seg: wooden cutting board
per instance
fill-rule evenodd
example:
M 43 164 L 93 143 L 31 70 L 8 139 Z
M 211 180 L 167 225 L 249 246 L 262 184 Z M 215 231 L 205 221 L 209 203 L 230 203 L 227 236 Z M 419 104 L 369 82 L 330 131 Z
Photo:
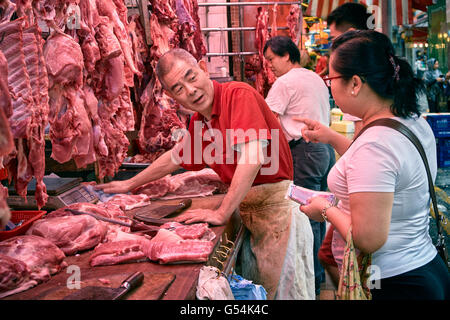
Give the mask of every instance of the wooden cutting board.
M 138 220 L 146 222 L 147 218 L 152 219 L 161 219 L 181 212 L 189 208 L 192 203 L 192 199 L 181 199 L 176 202 L 172 204 L 167 204 L 153 203 L 144 207 L 142 207 L 134 211 L 134 217 Z
M 144 272 L 144 279 L 142 285 L 127 294 L 123 299 L 130 300 L 157 300 L 162 299 L 165 293 L 175 279 L 175 274 L 171 273 L 154 273 Z M 102 278 L 97 277 L 81 281 L 80 288 L 88 286 L 94 286 L 116 288 L 129 276 L 129 273 L 122 273 L 120 274 L 109 275 Z M 78 289 L 69 289 L 65 283 L 64 285 L 53 287 L 41 293 L 33 299 L 40 300 L 61 300 L 66 296 Z

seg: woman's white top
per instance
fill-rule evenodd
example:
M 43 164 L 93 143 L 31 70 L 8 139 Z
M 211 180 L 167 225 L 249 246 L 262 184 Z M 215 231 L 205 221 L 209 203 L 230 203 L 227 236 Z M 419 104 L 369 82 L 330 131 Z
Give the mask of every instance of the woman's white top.
M 337 162 L 330 172 L 328 178 L 328 187 L 340 200 L 338 207 L 346 214 L 351 214 L 349 202 L 349 194 L 361 192 L 394 192 L 394 200 L 388 238 L 384 245 L 372 255 L 372 265 L 379 267 L 380 278 L 386 278 L 401 274 L 424 265 L 432 260 L 437 253 L 429 234 L 429 210 L 431 201 L 425 167 L 419 153 L 413 144 L 398 131 L 384 126 L 376 126 L 368 129 L 353 143 Z M 421 117 L 406 119 L 395 117 L 413 131 L 420 141 L 427 155 L 433 180 L 435 180 L 437 171 L 436 144 L 434 135 L 426 120 Z M 342 263 L 343 251 L 345 247 L 345 240 L 335 229 L 332 244 L 333 254 L 340 268 Z

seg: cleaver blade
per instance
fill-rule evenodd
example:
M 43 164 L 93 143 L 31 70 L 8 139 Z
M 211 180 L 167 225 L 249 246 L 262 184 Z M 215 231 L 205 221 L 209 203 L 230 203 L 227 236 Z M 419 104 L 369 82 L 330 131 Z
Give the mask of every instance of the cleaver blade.
M 94 286 L 88 286 L 81 289 L 63 298 L 63 300 L 117 300 L 121 299 L 124 295 L 133 289 L 136 288 L 142 284 L 145 275 L 141 272 L 135 272 L 123 281 L 118 288 L 113 288 Z

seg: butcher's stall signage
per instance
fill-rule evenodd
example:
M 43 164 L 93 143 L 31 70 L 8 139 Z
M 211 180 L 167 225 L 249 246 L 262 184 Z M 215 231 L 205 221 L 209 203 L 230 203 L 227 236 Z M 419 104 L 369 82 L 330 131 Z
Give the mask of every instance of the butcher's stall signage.
M 225 138 L 220 130 L 213 128 L 205 128 L 205 123 L 202 121 L 195 121 L 194 124 L 192 138 L 189 131 L 185 129 L 178 129 L 172 135 L 172 139 L 178 142 L 172 152 L 172 161 L 177 164 L 199 165 L 205 163 L 210 166 L 212 165 L 233 164 L 253 164 L 262 163 L 261 172 L 262 175 L 272 175 L 277 173 L 279 168 L 279 144 L 280 134 L 279 129 L 249 129 L 245 130 L 241 129 L 226 129 Z M 250 149 L 241 148 L 244 143 L 255 142 Z

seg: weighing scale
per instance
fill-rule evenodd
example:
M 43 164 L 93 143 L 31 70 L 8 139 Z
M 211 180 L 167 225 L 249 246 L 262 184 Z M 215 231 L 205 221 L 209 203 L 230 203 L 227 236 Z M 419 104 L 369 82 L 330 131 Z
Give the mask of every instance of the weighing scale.
M 42 209 L 57 209 L 73 203 L 85 202 L 94 203 L 98 201 L 98 196 L 88 190 L 82 185 L 79 183 L 83 180 L 79 178 L 43 177 L 44 183 L 47 189 L 47 193 L 49 197 L 47 203 Z M 34 196 L 36 185 L 36 180 L 33 178 L 28 185 L 26 201 L 23 197 L 19 196 L 13 186 L 9 186 L 8 190 L 9 194 L 7 199 L 7 203 L 11 208 L 20 209 L 34 209 L 38 207 Z

